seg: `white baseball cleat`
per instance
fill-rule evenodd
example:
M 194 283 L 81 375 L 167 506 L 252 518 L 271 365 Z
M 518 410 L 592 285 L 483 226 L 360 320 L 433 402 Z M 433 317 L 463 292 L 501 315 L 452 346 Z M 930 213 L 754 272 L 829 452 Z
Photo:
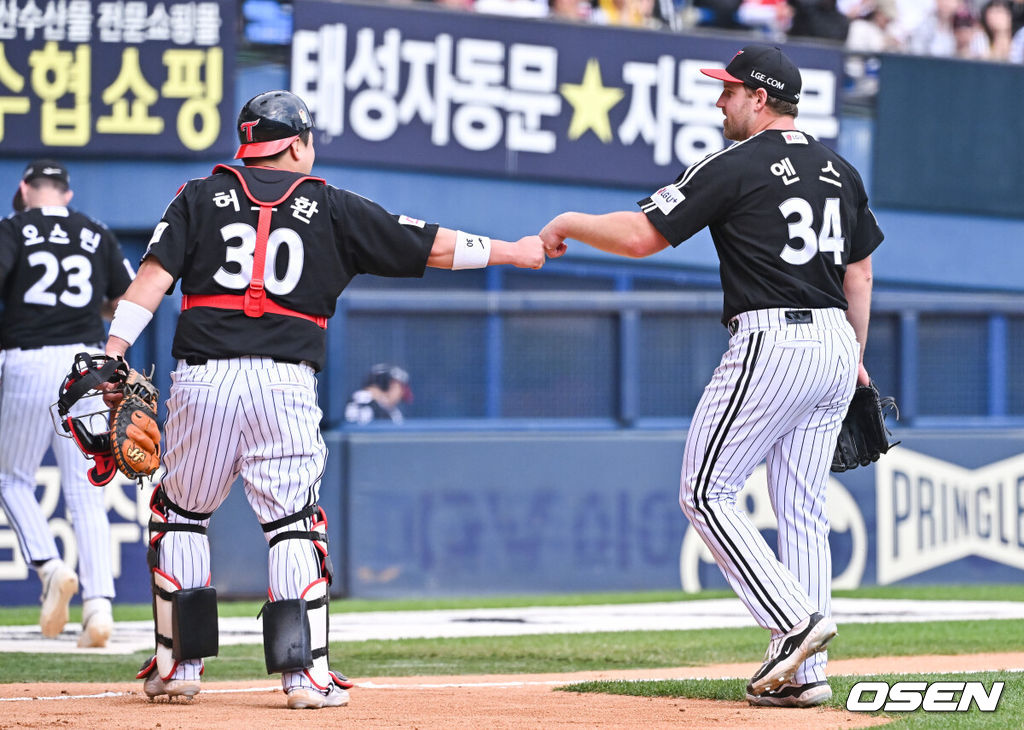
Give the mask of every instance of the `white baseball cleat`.
M 165 680 L 160 677 L 156 664 L 156 656 L 154 655 L 144 663 L 136 676 L 137 679 L 144 679 L 143 690 L 151 701 L 160 696 L 167 695 L 169 701 L 173 701 L 175 697 L 182 697 L 190 701 L 200 692 L 200 680 L 171 679 Z
M 826 649 L 827 645 L 837 634 L 836 623 L 819 613 L 814 613 L 784 634 L 772 639 L 761 667 L 753 676 L 748 686 L 748 694 L 761 695 L 778 689 L 791 681 L 800 665 L 810 656 Z
M 349 692 L 333 684 L 326 694 L 316 689 L 303 687 L 296 687 L 287 691 L 287 708 L 292 709 L 318 709 L 326 707 L 335 707 L 348 705 L 349 699 Z
M 82 632 L 78 641 L 78 648 L 96 648 L 105 647 L 112 633 L 113 627 L 112 609 L 110 600 L 106 598 L 96 598 L 83 601 L 83 611 Z
M 79 585 L 77 575 L 59 559 L 54 559 L 45 563 L 38 571 L 43 584 L 42 601 L 39 623 L 43 636 L 53 638 L 60 635 L 69 617 L 69 604 L 72 597 L 78 590 Z
M 187 700 L 192 700 L 200 692 L 200 682 L 196 680 L 164 680 L 155 674 L 144 681 L 144 691 L 151 700 L 163 695 L 167 695 L 169 701 L 177 697 L 183 697 Z

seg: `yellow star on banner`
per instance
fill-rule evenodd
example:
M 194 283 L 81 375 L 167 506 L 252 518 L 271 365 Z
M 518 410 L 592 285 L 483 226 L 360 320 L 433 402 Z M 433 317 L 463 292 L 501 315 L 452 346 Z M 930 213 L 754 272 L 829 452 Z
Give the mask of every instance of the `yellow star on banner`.
M 602 81 L 599 63 L 596 58 L 590 58 L 587 63 L 581 84 L 562 83 L 560 87 L 561 93 L 573 107 L 573 114 L 567 134 L 569 140 L 576 140 L 590 129 L 602 142 L 609 143 L 613 137 L 608 114 L 624 95 L 624 90 L 614 87 L 605 87 Z

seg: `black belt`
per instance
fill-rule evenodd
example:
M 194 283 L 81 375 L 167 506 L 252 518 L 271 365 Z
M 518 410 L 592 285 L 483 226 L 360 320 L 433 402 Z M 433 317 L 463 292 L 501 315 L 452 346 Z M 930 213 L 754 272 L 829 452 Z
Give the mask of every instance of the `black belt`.
M 813 314 L 811 310 L 803 309 L 798 310 L 786 310 L 784 314 L 787 325 L 805 324 L 809 324 L 813 323 Z M 730 334 L 735 334 L 739 326 L 739 321 L 738 317 L 733 317 L 726 326 Z

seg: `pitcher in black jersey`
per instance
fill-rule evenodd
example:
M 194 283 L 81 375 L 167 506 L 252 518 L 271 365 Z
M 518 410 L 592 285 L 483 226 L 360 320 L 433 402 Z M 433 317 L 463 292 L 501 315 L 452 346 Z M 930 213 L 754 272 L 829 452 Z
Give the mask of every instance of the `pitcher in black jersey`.
M 170 391 L 164 439 L 164 477 L 154 496 L 150 538 L 157 654 L 139 670 L 147 696 L 192 697 L 199 692 L 203 657 L 217 654 L 216 605 L 206 533 L 208 522 L 239 474 L 268 541 L 270 599 L 261 611 L 267 672 L 281 673 L 289 709 L 314 709 L 347 705 L 351 683 L 328 667 L 328 598 L 332 569 L 327 549 L 326 516 L 316 503 L 326 458 L 314 375 L 325 361 L 325 329 L 343 289 L 359 273 L 396 277 L 421 277 L 426 266 L 460 269 L 502 264 L 539 269 L 546 259 L 542 242 L 536 235 L 509 242 L 445 228 L 403 215 L 392 215 L 374 202 L 310 175 L 315 156 L 312 119 L 303 101 L 287 91 L 270 91 L 248 100 L 237 119 L 242 166 L 218 165 L 209 177 L 188 182 L 170 203 L 155 230 L 136 279 L 115 313 L 106 350 L 108 355 L 122 355 L 149 321 L 164 295 L 179 282 L 183 301 L 171 353 L 179 360 Z
M 685 449 L 680 488 L 680 506 L 753 616 L 772 636 L 764 661 L 747 686 L 747 700 L 755 705 L 808 707 L 826 702 L 832 694 L 825 675 L 826 645 L 838 633 L 829 613 L 831 571 L 825 491 L 837 435 L 856 384 L 870 381 L 862 361 L 868 326 L 872 282 L 871 253 L 883 240 L 859 175 L 849 162 L 795 126 L 801 87 L 800 72 L 779 48 L 754 44 L 740 50 L 725 68 L 701 69 L 724 84 L 716 106 L 723 111 L 724 136 L 736 143 L 691 166 L 673 182 L 638 203 L 642 211 L 591 215 L 569 212 L 552 219 L 540 234 L 551 257 L 563 254 L 568 237 L 622 256 L 644 257 L 680 243 L 708 226 L 719 257 L 724 303 L 722 320 L 731 334 L 729 346 L 693 414 Z M 769 493 L 778 518 L 778 559 L 735 499 L 756 467 L 766 461 Z
M 67 167 L 54 160 L 42 159 L 30 163 L 25 169 L 12 203 L 16 213 L 0 221 L 0 284 L 4 305 L 0 336 L 4 349 L 3 381 L 0 390 L 0 501 L 18 538 L 24 560 L 36 569 L 43 584 L 40 623 L 44 636 L 59 636 L 68 618 L 68 604 L 81 582 L 83 605 L 83 630 L 77 643 L 84 648 L 105 646 L 113 628 L 111 605 L 114 589 L 109 523 L 102 490 L 90 484 L 85 476 L 90 465 L 72 440 L 56 436 L 48 411 L 76 353 L 86 350 L 97 351 L 106 337 L 102 314 L 128 287 L 134 274 L 115 237 L 103 224 L 68 206 L 73 196 Z M 36 473 L 48 448 L 52 447 L 60 469 L 62 490 L 78 544 L 78 573 L 62 561 L 46 518 L 36 499 Z

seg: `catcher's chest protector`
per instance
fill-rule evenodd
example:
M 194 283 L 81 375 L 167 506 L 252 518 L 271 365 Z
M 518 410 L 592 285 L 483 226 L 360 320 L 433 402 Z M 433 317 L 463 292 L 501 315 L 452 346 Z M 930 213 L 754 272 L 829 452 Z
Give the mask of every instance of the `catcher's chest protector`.
M 243 175 L 238 169 L 225 165 L 217 165 L 212 172 L 228 172 L 236 176 L 247 198 L 259 207 L 252 272 L 249 286 L 244 295 L 183 295 L 181 311 L 198 306 L 203 306 L 244 311 L 247 316 L 257 318 L 266 313 L 281 314 L 311 321 L 325 329 L 327 325 L 327 317 L 311 315 L 284 307 L 268 299 L 264 287 L 267 242 L 270 234 L 270 227 L 273 208 L 287 200 L 301 182 L 308 181 L 326 184 L 322 178 L 307 175 L 297 178 L 279 198 L 273 201 L 261 201 L 251 191 Z

